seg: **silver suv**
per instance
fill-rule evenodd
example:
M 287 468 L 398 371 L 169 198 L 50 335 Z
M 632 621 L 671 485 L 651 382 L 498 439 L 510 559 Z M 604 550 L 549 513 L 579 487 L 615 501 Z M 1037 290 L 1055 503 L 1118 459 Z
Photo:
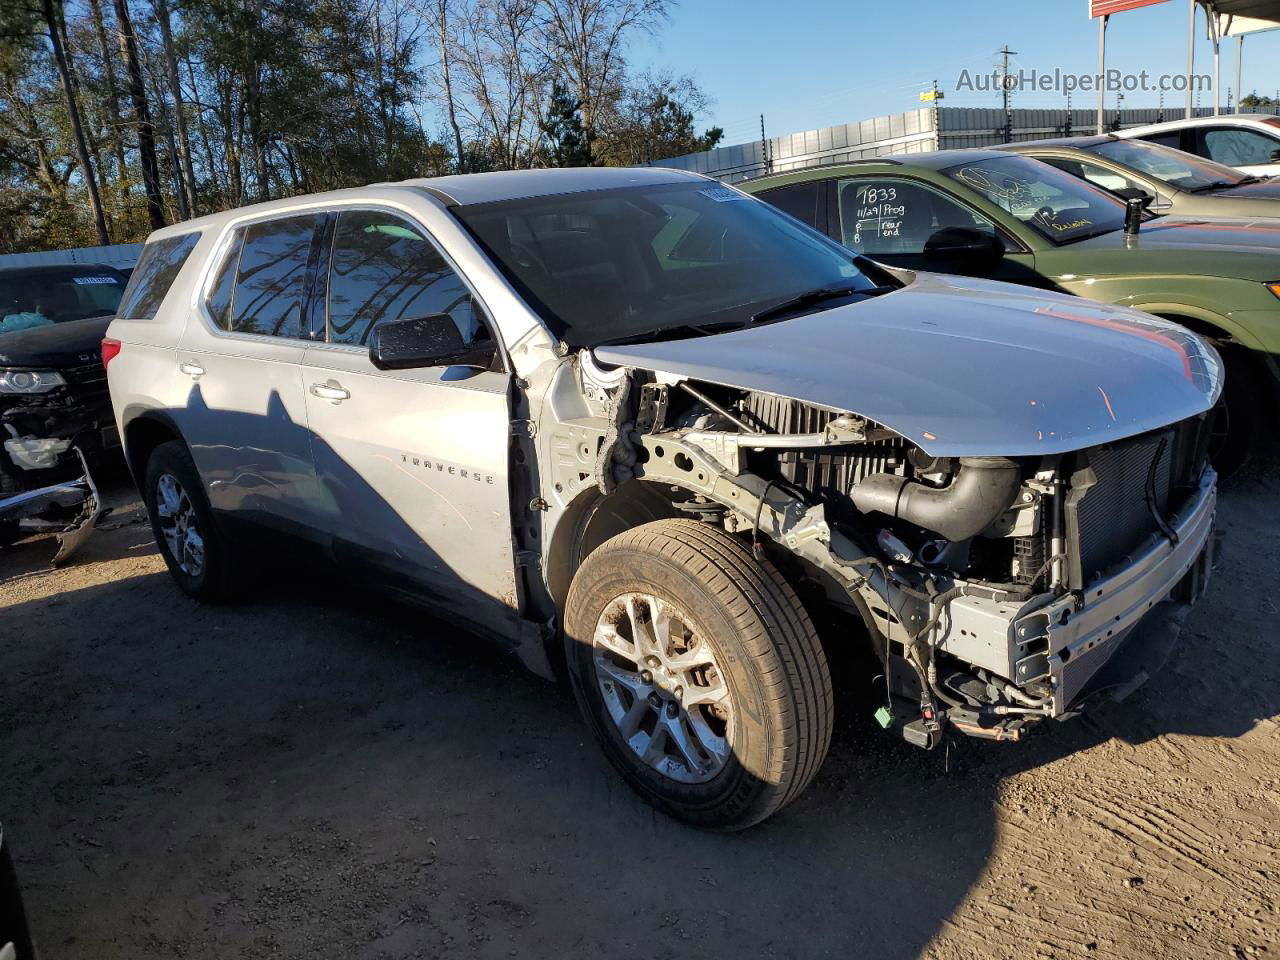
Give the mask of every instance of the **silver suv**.
M 835 703 L 827 650 L 857 644 L 879 659 L 875 722 L 915 745 L 932 748 L 946 731 L 1014 741 L 1034 722 L 1075 713 L 1096 695 L 1126 690 L 1153 668 L 1207 576 L 1216 483 L 1204 453 L 1221 381 L 1217 354 L 1193 333 L 1134 311 L 991 282 L 885 269 L 732 187 L 679 171 L 586 169 L 510 172 L 410 181 L 262 204 L 158 230 L 145 248 L 167 269 L 138 271 L 145 308 L 114 319 L 103 347 L 119 430 L 167 565 L 181 589 L 202 600 L 226 595 L 265 537 L 306 541 L 379 587 L 410 592 L 505 645 L 539 675 L 567 674 L 586 721 L 627 783 L 660 808 L 704 828 L 735 829 L 757 823 L 795 798 L 817 772 L 829 744 Z

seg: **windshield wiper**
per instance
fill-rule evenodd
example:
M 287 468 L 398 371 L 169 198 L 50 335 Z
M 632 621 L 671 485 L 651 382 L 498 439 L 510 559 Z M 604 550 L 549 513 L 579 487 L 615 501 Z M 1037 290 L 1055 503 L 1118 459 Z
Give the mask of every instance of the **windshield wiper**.
M 1228 189 L 1245 183 L 1256 182 L 1257 178 L 1247 179 L 1236 182 L 1230 182 L 1222 180 L 1217 181 L 1191 189 L 1190 192 L 1195 193 L 1201 193 L 1213 190 Z
M 900 288 L 895 286 L 878 286 L 866 288 L 848 285 L 837 287 L 820 288 L 800 294 L 752 315 L 749 323 L 754 324 L 765 322 L 821 303 L 825 301 L 861 295 L 874 296 L 889 292 Z

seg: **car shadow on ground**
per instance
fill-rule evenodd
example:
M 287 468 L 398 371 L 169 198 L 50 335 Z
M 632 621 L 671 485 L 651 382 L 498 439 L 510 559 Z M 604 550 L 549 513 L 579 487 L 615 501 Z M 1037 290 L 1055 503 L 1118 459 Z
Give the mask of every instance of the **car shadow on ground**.
M 476 956 L 716 956 L 917 958 L 983 875 L 996 839 L 995 803 L 1004 780 L 1115 738 L 1135 743 L 1170 733 L 1233 738 L 1280 712 L 1280 655 L 1273 648 L 1231 643 L 1231 623 L 1197 621 L 1166 670 L 1130 700 L 1073 723 L 1052 725 L 1019 745 L 961 741 L 928 754 L 884 737 L 872 724 L 868 682 L 855 671 L 839 672 L 837 732 L 829 760 L 810 789 L 781 815 L 744 834 L 700 833 L 655 813 L 626 790 L 599 755 L 565 690 L 536 679 L 474 639 L 416 610 L 307 573 L 270 580 L 237 604 L 202 607 L 181 595 L 149 554 L 150 529 L 118 514 L 119 526 L 94 536 L 79 563 L 114 563 L 113 579 L 66 590 L 21 568 L 27 543 L 6 559 L 5 577 L 21 576 L 26 596 L 0 612 L 0 659 L 5 831 L 16 849 L 37 936 L 49 956 L 430 956 L 465 949 Z M 1240 575 L 1251 562 L 1229 550 L 1223 563 Z M 1234 589 L 1220 572 L 1213 591 Z

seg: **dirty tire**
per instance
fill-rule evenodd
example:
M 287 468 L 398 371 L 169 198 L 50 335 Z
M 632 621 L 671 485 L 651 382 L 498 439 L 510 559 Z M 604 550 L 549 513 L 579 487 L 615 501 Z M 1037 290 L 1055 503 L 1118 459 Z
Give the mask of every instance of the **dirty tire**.
M 813 778 L 828 751 L 833 721 L 833 694 L 827 661 L 812 622 L 789 584 L 766 558 L 756 559 L 743 543 L 719 529 L 695 520 L 669 519 L 647 523 L 612 538 L 588 556 L 574 577 L 566 607 L 566 660 L 577 703 L 610 762 L 641 797 L 675 817 L 701 828 L 731 832 L 757 824 L 794 800 Z M 727 759 L 710 780 L 696 783 L 680 782 L 647 765 L 625 741 L 608 710 L 595 667 L 593 640 L 601 616 L 615 599 L 629 593 L 649 594 L 685 613 L 691 629 L 711 644 L 725 684 L 733 720 Z
M 231 550 L 215 519 L 197 470 L 185 446 L 181 441 L 174 440 L 158 445 L 147 460 L 144 485 L 144 499 L 157 547 L 176 583 L 193 598 L 204 601 L 214 601 L 224 598 L 232 590 Z M 194 575 L 183 570 L 171 551 L 162 527 L 157 505 L 159 482 L 166 475 L 175 478 L 187 494 L 204 544 L 204 562 L 200 571 Z
M 1213 412 L 1216 421 L 1209 456 L 1220 477 L 1229 477 L 1247 464 L 1252 455 L 1255 437 L 1263 422 L 1259 408 L 1266 394 L 1260 389 L 1261 381 L 1254 358 L 1246 348 L 1229 345 L 1218 346 L 1226 369 L 1223 392 L 1218 405 Z

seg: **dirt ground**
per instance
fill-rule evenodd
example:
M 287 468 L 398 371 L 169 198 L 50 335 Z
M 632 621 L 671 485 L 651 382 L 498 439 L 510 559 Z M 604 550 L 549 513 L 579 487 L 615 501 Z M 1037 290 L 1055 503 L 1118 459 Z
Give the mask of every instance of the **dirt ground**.
M 587 740 L 568 695 L 416 611 L 300 576 L 228 607 L 199 607 L 173 587 L 126 485 L 114 490 L 119 509 L 68 569 L 48 571 L 51 541 L 30 541 L 0 555 L 0 806 L 45 958 L 248 957 L 704 957 L 961 958 L 1107 957 L 1280 959 L 1280 577 L 1280 467 L 1262 464 L 1224 489 L 1219 518 L 1226 546 L 1209 596 L 1195 609 L 1182 645 L 1161 674 L 1128 701 L 1013 745 L 964 742 L 928 754 L 879 734 L 862 688 L 845 691 L 833 752 L 815 784 L 786 812 L 745 835 L 704 835 L 665 819 L 631 796 Z

